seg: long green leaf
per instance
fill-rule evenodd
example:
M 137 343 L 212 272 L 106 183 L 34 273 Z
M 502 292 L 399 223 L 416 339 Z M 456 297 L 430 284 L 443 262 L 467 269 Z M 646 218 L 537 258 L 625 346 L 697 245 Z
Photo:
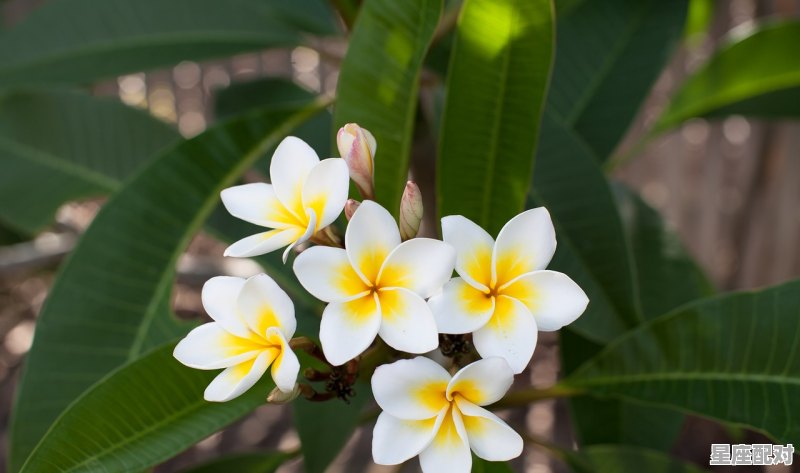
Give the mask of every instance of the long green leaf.
M 331 33 L 334 29 L 326 2 L 319 0 L 302 0 L 289 3 L 276 0 L 140 0 L 133 2 L 122 0 L 58 0 L 47 4 L 33 13 L 20 24 L 0 36 L 0 86 L 39 83 L 76 83 L 170 65 L 182 60 L 200 60 L 270 47 L 295 45 L 302 42 L 304 32 Z
M 569 2 L 566 12 L 558 11 L 557 34 L 558 38 L 552 85 L 547 104 L 547 111 L 560 117 L 561 121 L 576 131 L 602 162 L 607 159 L 634 118 L 641 104 L 680 40 L 684 29 L 688 0 L 605 0 L 595 1 Z
M 800 362 L 800 280 L 756 292 L 731 294 L 694 303 L 658 318 L 620 338 L 570 376 L 566 383 L 594 395 L 607 395 L 671 406 L 729 422 L 747 425 L 765 432 L 782 442 L 797 443 L 800 439 Z
M 106 194 L 116 189 L 119 183 L 158 151 L 177 141 L 179 136 L 172 128 L 141 111 L 127 107 L 115 100 L 95 97 L 71 91 L 27 91 L 12 93 L 0 98 L 0 221 L 28 235 L 37 233 L 50 223 L 58 207 L 67 201 Z
M 130 180 L 102 209 L 59 274 L 37 323 L 35 338 L 22 379 L 12 422 L 11 471 L 16 471 L 57 415 L 85 389 L 111 370 L 136 357 L 157 341 L 172 338 L 178 331 L 169 314 L 169 298 L 176 262 L 191 238 L 217 204 L 220 190 L 233 183 L 235 179 L 298 124 L 323 108 L 323 102 L 303 109 L 265 110 L 220 125 L 167 151 Z
M 208 462 L 182 471 L 183 473 L 273 473 L 284 463 L 294 455 L 280 452 L 259 453 L 255 453 L 234 454 L 219 458 Z
M 800 58 L 795 47 L 800 41 L 800 21 L 784 21 L 765 25 L 743 38 L 731 41 L 717 52 L 702 66 L 685 81 L 655 127 L 656 131 L 663 131 L 693 117 L 716 116 L 734 113 L 745 113 L 758 116 L 800 116 Z
M 638 473 L 644 471 L 650 473 L 700 473 L 704 471 L 696 466 L 680 461 L 660 452 L 646 449 L 620 445 L 599 445 L 587 448 L 570 457 L 567 461 L 575 473 L 604 473 L 608 472 L 621 473 Z
M 440 215 L 460 214 L 470 218 L 491 233 L 496 233 L 511 218 L 523 209 L 530 182 L 542 108 L 546 94 L 553 56 L 554 38 L 552 5 L 550 0 L 467 0 L 463 5 L 458 23 L 448 74 L 445 106 L 442 118 L 437 178 Z
M 308 473 L 323 473 L 340 452 L 358 426 L 363 407 L 372 399 L 368 383 L 359 383 L 355 386 L 356 396 L 351 399 L 349 405 L 337 400 L 325 402 L 311 402 L 304 400 L 297 400 L 292 404 L 294 424 L 300 438 L 303 455 L 304 471 Z
M 265 402 L 265 397 L 274 386 L 270 377 L 266 375 L 259 383 L 237 399 L 224 403 L 211 403 L 203 399 L 203 390 L 217 373 L 187 368 L 176 361 L 172 355 L 175 344 L 169 343 L 155 351 L 115 371 L 96 384 L 69 406 L 53 425 L 22 468 L 22 473 L 137 472 L 166 460 L 212 433 L 233 422 Z
M 442 10 L 442 0 L 366 0 L 359 13 L 339 77 L 334 122 L 337 128 L 349 122 L 355 122 L 371 131 L 378 142 L 375 165 L 376 200 L 396 216 L 399 211 L 399 203 L 407 177 L 412 146 L 419 85 L 420 70 Z

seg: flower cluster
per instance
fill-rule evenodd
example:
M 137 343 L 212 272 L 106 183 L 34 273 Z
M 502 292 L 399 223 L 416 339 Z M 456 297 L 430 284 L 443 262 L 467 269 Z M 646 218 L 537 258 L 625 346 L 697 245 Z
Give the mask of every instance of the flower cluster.
M 270 230 L 238 240 L 224 254 L 247 258 L 284 248 L 283 261 L 296 248 L 293 270 L 303 288 L 327 304 L 322 315 L 319 336 L 321 348 L 305 337 L 292 339 L 296 328 L 293 302 L 266 273 L 249 278 L 214 277 L 203 286 L 202 303 L 213 321 L 195 328 L 176 346 L 174 356 L 183 364 L 198 369 L 223 370 L 206 389 L 205 398 L 210 401 L 229 401 L 251 388 L 270 367 L 276 389 L 268 399 L 283 403 L 301 395 L 311 400 L 346 399 L 361 365 L 376 366 L 371 381 L 375 399 L 382 410 L 373 435 L 373 458 L 379 464 L 396 465 L 418 455 L 424 472 L 471 470 L 471 451 L 481 458 L 500 462 L 520 455 L 523 439 L 504 422 L 484 407 L 501 399 L 532 358 L 539 330 L 552 331 L 572 322 L 584 312 L 589 300 L 579 286 L 562 273 L 545 270 L 556 248 L 555 232 L 548 213 L 543 207 L 526 211 L 509 220 L 495 239 L 479 226 L 463 216 L 445 216 L 441 222 L 443 240 L 418 237 L 423 210 L 420 189 L 410 181 L 402 196 L 399 222 L 374 199 L 374 158 L 377 144 L 371 133 L 352 123 L 341 128 L 336 138 L 342 158 L 320 160 L 312 148 L 298 138 L 288 137 L 277 148 L 270 163 L 270 184 L 258 183 L 236 186 L 222 191 L 222 202 L 232 215 Z M 300 365 L 293 349 L 304 349 L 330 366 L 329 374 L 306 369 L 308 381 L 327 380 L 327 392 L 318 393 L 308 383 L 297 383 Z M 427 355 L 439 348 L 450 370 L 428 357 L 409 358 L 405 354 Z M 333 224 L 343 211 L 349 221 L 342 239 Z M 347 200 L 350 179 L 354 182 L 364 201 Z M 471 345 L 477 353 L 472 363 L 462 363 L 462 355 L 470 361 Z

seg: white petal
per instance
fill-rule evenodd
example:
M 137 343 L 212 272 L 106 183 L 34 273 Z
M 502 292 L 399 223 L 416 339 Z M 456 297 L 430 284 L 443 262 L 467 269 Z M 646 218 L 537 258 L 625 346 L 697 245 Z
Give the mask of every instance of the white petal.
M 356 357 L 369 347 L 378 333 L 381 321 L 381 317 L 376 294 L 372 294 L 346 302 L 328 304 L 323 313 L 320 328 L 320 339 L 323 351 L 327 360 L 334 366 L 339 366 Z
M 237 310 L 237 299 L 245 282 L 243 278 L 224 276 L 218 276 L 207 280 L 202 289 L 201 296 L 203 306 L 211 318 L 218 323 L 227 331 L 235 335 L 246 338 L 250 336 L 250 330 L 246 323 Z
M 375 463 L 382 465 L 397 465 L 419 454 L 433 439 L 443 420 L 445 412 L 440 415 L 424 420 L 406 420 L 397 418 L 386 412 L 380 414 L 375 425 L 372 442 L 372 453 Z
M 267 330 L 271 327 L 276 327 L 283 333 L 286 338 L 292 338 L 296 329 L 296 322 L 293 302 L 284 290 L 280 288 L 272 278 L 265 274 L 258 274 L 247 279 L 238 297 L 237 304 L 240 312 L 252 331 L 262 337 L 266 337 Z
M 494 246 L 494 240 L 485 230 L 470 220 L 460 215 L 442 217 L 442 235 L 444 241 L 454 246 L 457 252 L 456 269 L 459 275 L 472 285 L 485 291 L 491 283 L 492 271 L 492 253 Z
M 375 370 L 371 380 L 373 395 L 378 405 L 384 410 L 396 418 L 410 420 L 420 420 L 427 419 L 437 416 L 448 404 L 445 394 L 446 388 L 451 377 L 445 369 L 433 360 L 423 357 L 418 357 L 411 359 L 404 359 L 380 366 Z
M 450 245 L 441 241 L 425 238 L 415 238 L 400 244 L 389 254 L 381 269 L 378 281 L 381 287 L 401 287 L 411 290 L 423 298 L 427 298 L 439 291 L 452 275 L 456 258 L 455 249 Z
M 513 280 L 499 291 L 500 293 L 517 299 L 527 306 L 536 319 L 538 329 L 542 331 L 552 331 L 557 330 L 577 319 L 585 310 L 589 301 L 584 291 L 572 280 L 564 274 L 553 271 L 544 270 L 525 274 Z
M 176 346 L 173 353 L 174 357 L 183 364 L 192 368 L 209 370 L 230 367 L 256 357 L 265 348 L 256 341 L 239 337 L 227 332 L 218 322 L 210 322 L 195 328 L 183 339 Z
M 477 456 L 488 461 L 506 461 L 518 457 L 523 451 L 523 441 L 521 436 L 510 427 L 501 419 L 492 413 L 461 398 L 456 398 L 457 405 L 462 414 L 462 418 L 469 441 L 470 446 Z
M 316 215 L 312 208 L 306 209 L 308 216 L 308 224 L 306 229 L 303 234 L 288 246 L 285 250 L 282 256 L 282 261 L 285 265 L 289 254 L 294 247 L 307 241 L 312 237 L 315 232 L 316 224 Z
M 459 334 L 470 333 L 485 325 L 491 317 L 494 311 L 495 302 L 494 297 L 489 296 L 470 285 L 461 278 L 456 277 L 446 283 L 441 293 L 430 298 L 428 304 L 434 316 L 439 332 L 449 334 Z
M 513 383 L 514 374 L 510 366 L 502 357 L 492 357 L 476 361 L 462 368 L 454 375 L 447 388 L 447 395 L 449 399 L 461 397 L 474 404 L 481 405 L 486 405 L 496 402 L 504 396 Z
M 270 179 L 277 197 L 289 211 L 301 220 L 305 220 L 305 209 L 302 205 L 302 191 L 309 174 L 315 165 L 319 164 L 319 159 L 316 153 L 309 145 L 299 138 L 288 136 L 279 144 L 272 157 L 270 167 Z
M 242 239 L 229 246 L 224 252 L 224 256 L 241 257 L 251 257 L 265 254 L 290 244 L 302 235 L 302 231 L 298 226 L 285 229 L 279 229 L 253 235 Z
M 208 401 L 215 402 L 224 402 L 237 397 L 245 392 L 258 382 L 263 375 L 277 353 L 275 350 L 265 350 L 255 358 L 249 361 L 227 368 L 216 377 L 212 381 L 206 389 L 203 397 Z
M 270 328 L 268 332 L 268 337 L 271 342 L 278 338 L 280 350 L 271 367 L 271 375 L 277 387 L 284 392 L 291 392 L 294 388 L 299 373 L 300 365 L 297 357 L 290 347 L 283 333 L 279 330 L 275 328 Z
M 535 319 L 525 305 L 515 299 L 505 296 L 498 296 L 496 300 L 496 307 L 493 316 L 485 326 L 473 333 L 473 344 L 481 357 L 486 358 L 498 356 L 505 359 L 511 367 L 515 374 L 522 372 L 529 363 L 534 351 L 538 334 Z
M 349 172 L 346 162 L 342 159 L 335 158 L 322 160 L 310 171 L 303 189 L 302 197 L 303 207 L 307 209 L 310 208 L 314 210 L 317 218 L 316 231 L 333 223 L 343 210 L 349 191 Z
M 307 249 L 298 255 L 293 264 L 293 268 L 296 276 L 303 287 L 316 298 L 326 302 L 342 302 L 365 295 L 369 289 L 353 269 L 344 249 L 320 246 L 315 246 Z
M 292 213 L 288 211 L 276 196 L 272 185 L 264 183 L 252 183 L 224 189 L 221 193 L 222 202 L 230 214 L 238 218 L 257 225 L 272 228 L 282 228 L 302 224 Z
M 391 251 L 400 244 L 401 240 L 398 227 L 392 215 L 377 203 L 370 201 L 363 201 L 356 210 L 348 225 L 345 236 L 346 247 L 347 253 L 353 267 L 367 284 L 376 282 L 381 266 Z
M 424 473 L 469 473 L 472 465 L 472 457 L 468 443 L 468 439 L 459 410 L 450 408 L 447 413 L 434 439 L 420 454 L 420 460 L 421 468 Z
M 435 350 L 439 344 L 437 327 L 432 313 L 424 300 L 412 291 L 401 288 L 392 288 L 390 289 L 381 289 L 378 293 L 382 320 L 379 332 L 380 337 L 390 346 L 395 349 L 401 351 L 420 354 Z
M 555 251 L 556 246 L 555 231 L 548 211 L 543 206 L 523 212 L 512 219 L 500 230 L 493 254 L 493 278 L 497 283 L 498 287 L 515 278 L 525 273 L 543 269 L 548 265 Z

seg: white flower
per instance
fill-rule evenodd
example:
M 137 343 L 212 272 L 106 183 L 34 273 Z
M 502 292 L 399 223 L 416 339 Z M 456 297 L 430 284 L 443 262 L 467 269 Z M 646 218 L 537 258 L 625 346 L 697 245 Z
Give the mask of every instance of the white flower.
M 267 275 L 261 274 L 248 279 L 220 276 L 208 280 L 202 289 L 202 301 L 206 310 L 214 321 L 197 327 L 178 343 L 174 351 L 175 358 L 185 365 L 197 369 L 212 370 L 225 368 L 207 387 L 204 396 L 207 401 L 227 401 L 241 395 L 255 384 L 271 364 L 271 375 L 277 387 L 283 391 L 290 392 L 294 389 L 300 366 L 297 358 L 287 343 L 297 329 L 293 303 L 285 292 Z
M 491 461 L 505 461 L 519 456 L 523 446 L 522 438 L 502 420 L 482 407 L 497 401 L 507 392 L 513 381 L 513 373 L 506 361 L 501 358 L 489 358 L 477 361 L 463 368 L 451 377 L 447 371 L 435 362 L 422 356 L 409 360 L 402 360 L 378 367 L 372 378 L 372 387 L 375 399 L 383 411 L 378 418 L 375 426 L 372 447 L 374 462 L 384 465 L 397 465 L 419 454 L 422 472 L 431 473 L 447 472 L 452 473 L 469 472 L 472 464 L 470 449 L 479 457 Z
M 423 238 L 416 238 L 402 243 L 397 225 L 390 213 L 375 202 L 365 201 L 356 210 L 347 228 L 345 238 L 346 249 L 316 246 L 306 250 L 294 261 L 294 271 L 301 284 L 314 296 L 329 303 L 323 313 L 320 330 L 320 338 L 324 354 L 331 364 L 340 365 L 354 358 L 368 348 L 378 334 L 389 345 L 398 350 L 414 353 L 424 353 L 438 347 L 438 333 L 433 316 L 424 299 L 438 291 L 451 276 L 455 262 L 455 249 L 440 241 Z
M 235 217 L 273 230 L 247 237 L 231 245 L 225 252 L 226 256 L 246 257 L 264 254 L 289 245 L 283 255 L 284 263 L 289 252 L 295 245 L 306 241 L 318 231 L 331 224 L 343 210 L 349 188 L 349 177 L 347 165 L 342 159 L 335 158 L 320 161 L 313 149 L 303 141 L 295 137 L 287 137 L 280 144 L 273 155 L 270 166 L 270 179 L 273 184 L 259 183 L 247 184 L 224 189 L 221 194 L 222 201 L 228 211 Z
M 440 331 L 444 333 L 456 334 L 473 332 L 473 344 L 482 357 L 499 356 L 505 358 L 516 373 L 520 373 L 528 364 L 533 354 L 537 338 L 537 330 L 552 331 L 572 322 L 583 313 L 588 303 L 588 298 L 582 289 L 563 273 L 544 270 L 552 258 L 556 247 L 555 232 L 548 212 L 543 208 L 536 208 L 517 215 L 502 228 L 495 242 L 489 234 L 476 224 L 462 216 L 449 216 L 442 219 L 443 240 L 457 248 L 456 272 L 460 275 L 446 284 L 442 292 L 428 300 Z

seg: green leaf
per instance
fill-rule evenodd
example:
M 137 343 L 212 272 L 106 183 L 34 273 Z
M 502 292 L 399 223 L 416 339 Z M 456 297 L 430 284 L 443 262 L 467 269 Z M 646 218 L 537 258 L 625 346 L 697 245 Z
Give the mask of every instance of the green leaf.
M 339 453 L 358 426 L 363 407 L 371 400 L 371 394 L 368 383 L 358 383 L 355 387 L 357 394 L 346 404 L 338 400 L 333 400 L 326 402 L 310 402 L 300 398 L 292 404 L 294 424 L 300 438 L 304 461 L 304 472 L 309 473 L 323 473 Z
M 279 452 L 260 453 L 255 453 L 234 454 L 215 459 L 208 462 L 182 471 L 182 473 L 228 473 L 232 472 L 241 473 L 273 473 L 284 463 L 295 455 Z
M 800 424 L 796 420 L 800 412 L 800 319 L 796 316 L 800 301 L 800 280 L 760 291 L 736 293 L 693 303 L 656 319 L 628 333 L 611 344 L 568 378 L 566 384 L 594 395 L 619 397 L 673 407 L 729 422 L 747 425 L 764 432 L 781 442 L 796 443 L 800 438 Z
M 558 116 L 564 124 L 574 129 L 601 161 L 607 159 L 633 120 L 641 104 L 680 40 L 684 29 L 688 0 L 606 0 L 594 1 L 568 2 L 569 8 L 564 14 L 558 9 L 556 61 L 554 67 L 552 84 L 547 104 L 547 111 Z
M 599 445 L 587 448 L 568 458 L 567 462 L 576 473 L 587 473 L 592 472 L 603 473 L 607 472 L 624 473 L 638 473 L 644 471 L 651 473 L 700 473 L 704 471 L 696 466 L 680 461 L 660 452 L 646 449 L 620 445 Z
M 357 123 L 372 132 L 379 144 L 375 159 L 375 185 L 377 201 L 396 216 L 399 211 L 399 203 L 407 178 L 413 138 L 418 96 L 420 70 L 442 10 L 442 0 L 410 0 L 399 2 L 392 0 L 367 0 L 358 15 L 345 59 L 339 76 L 334 121 L 336 128 L 348 123 Z
M 591 340 L 607 342 L 642 321 L 639 304 L 638 281 L 631 248 L 615 203 L 614 196 L 595 156 L 577 134 L 545 113 L 542 127 L 537 169 L 534 174 L 531 195 L 536 205 L 543 205 L 549 210 L 557 231 L 558 247 L 550 267 L 568 274 L 587 292 L 590 300 L 587 312 L 569 327 Z
M 331 33 L 334 29 L 326 2 L 319 0 L 303 0 L 289 4 L 278 0 L 232 0 L 221 2 L 214 0 L 140 0 L 133 2 L 122 0 L 61 0 L 48 3 L 34 12 L 20 24 L 4 33 L 0 39 L 0 86 L 38 83 L 77 83 L 171 65 L 182 60 L 200 60 L 271 47 L 296 45 L 302 42 L 304 32 Z
M 172 128 L 141 111 L 127 107 L 115 100 L 95 97 L 78 92 L 53 90 L 15 92 L 0 98 L 0 214 L 0 221 L 22 233 L 30 235 L 36 234 L 51 222 L 57 208 L 67 201 L 106 194 L 118 187 L 118 182 L 128 177 L 138 167 L 160 150 L 179 139 L 179 135 Z
M 324 103 L 319 102 L 302 109 L 267 109 L 217 126 L 196 137 L 168 150 L 131 179 L 101 210 L 60 272 L 37 322 L 35 341 L 28 356 L 12 421 L 11 472 L 16 470 L 58 414 L 84 390 L 111 370 L 137 357 L 149 346 L 182 332 L 169 315 L 169 298 L 177 259 L 218 202 L 220 190 L 232 184 L 238 176 L 297 125 L 324 107 Z
M 733 40 L 719 50 L 702 66 L 685 81 L 655 127 L 655 131 L 663 131 L 693 117 L 716 116 L 733 113 L 746 113 L 754 115 L 797 117 L 800 113 L 800 105 L 797 99 L 800 94 L 800 63 L 795 46 L 800 42 L 800 21 L 784 21 L 763 25 L 744 38 Z
M 496 233 L 511 218 L 522 210 L 530 183 L 541 115 L 552 63 L 554 36 L 551 0 L 467 0 L 463 5 L 457 27 L 447 82 L 445 107 L 442 117 L 437 174 L 438 199 L 440 215 L 463 215 L 471 219 L 491 233 Z
M 22 468 L 22 473 L 137 472 L 164 461 L 248 413 L 265 402 L 265 397 L 275 385 L 267 375 L 255 386 L 237 399 L 224 403 L 211 403 L 203 399 L 203 391 L 217 373 L 188 368 L 176 361 L 172 355 L 175 343 L 171 342 L 147 355 L 116 370 L 94 385 L 66 409 L 49 430 Z

